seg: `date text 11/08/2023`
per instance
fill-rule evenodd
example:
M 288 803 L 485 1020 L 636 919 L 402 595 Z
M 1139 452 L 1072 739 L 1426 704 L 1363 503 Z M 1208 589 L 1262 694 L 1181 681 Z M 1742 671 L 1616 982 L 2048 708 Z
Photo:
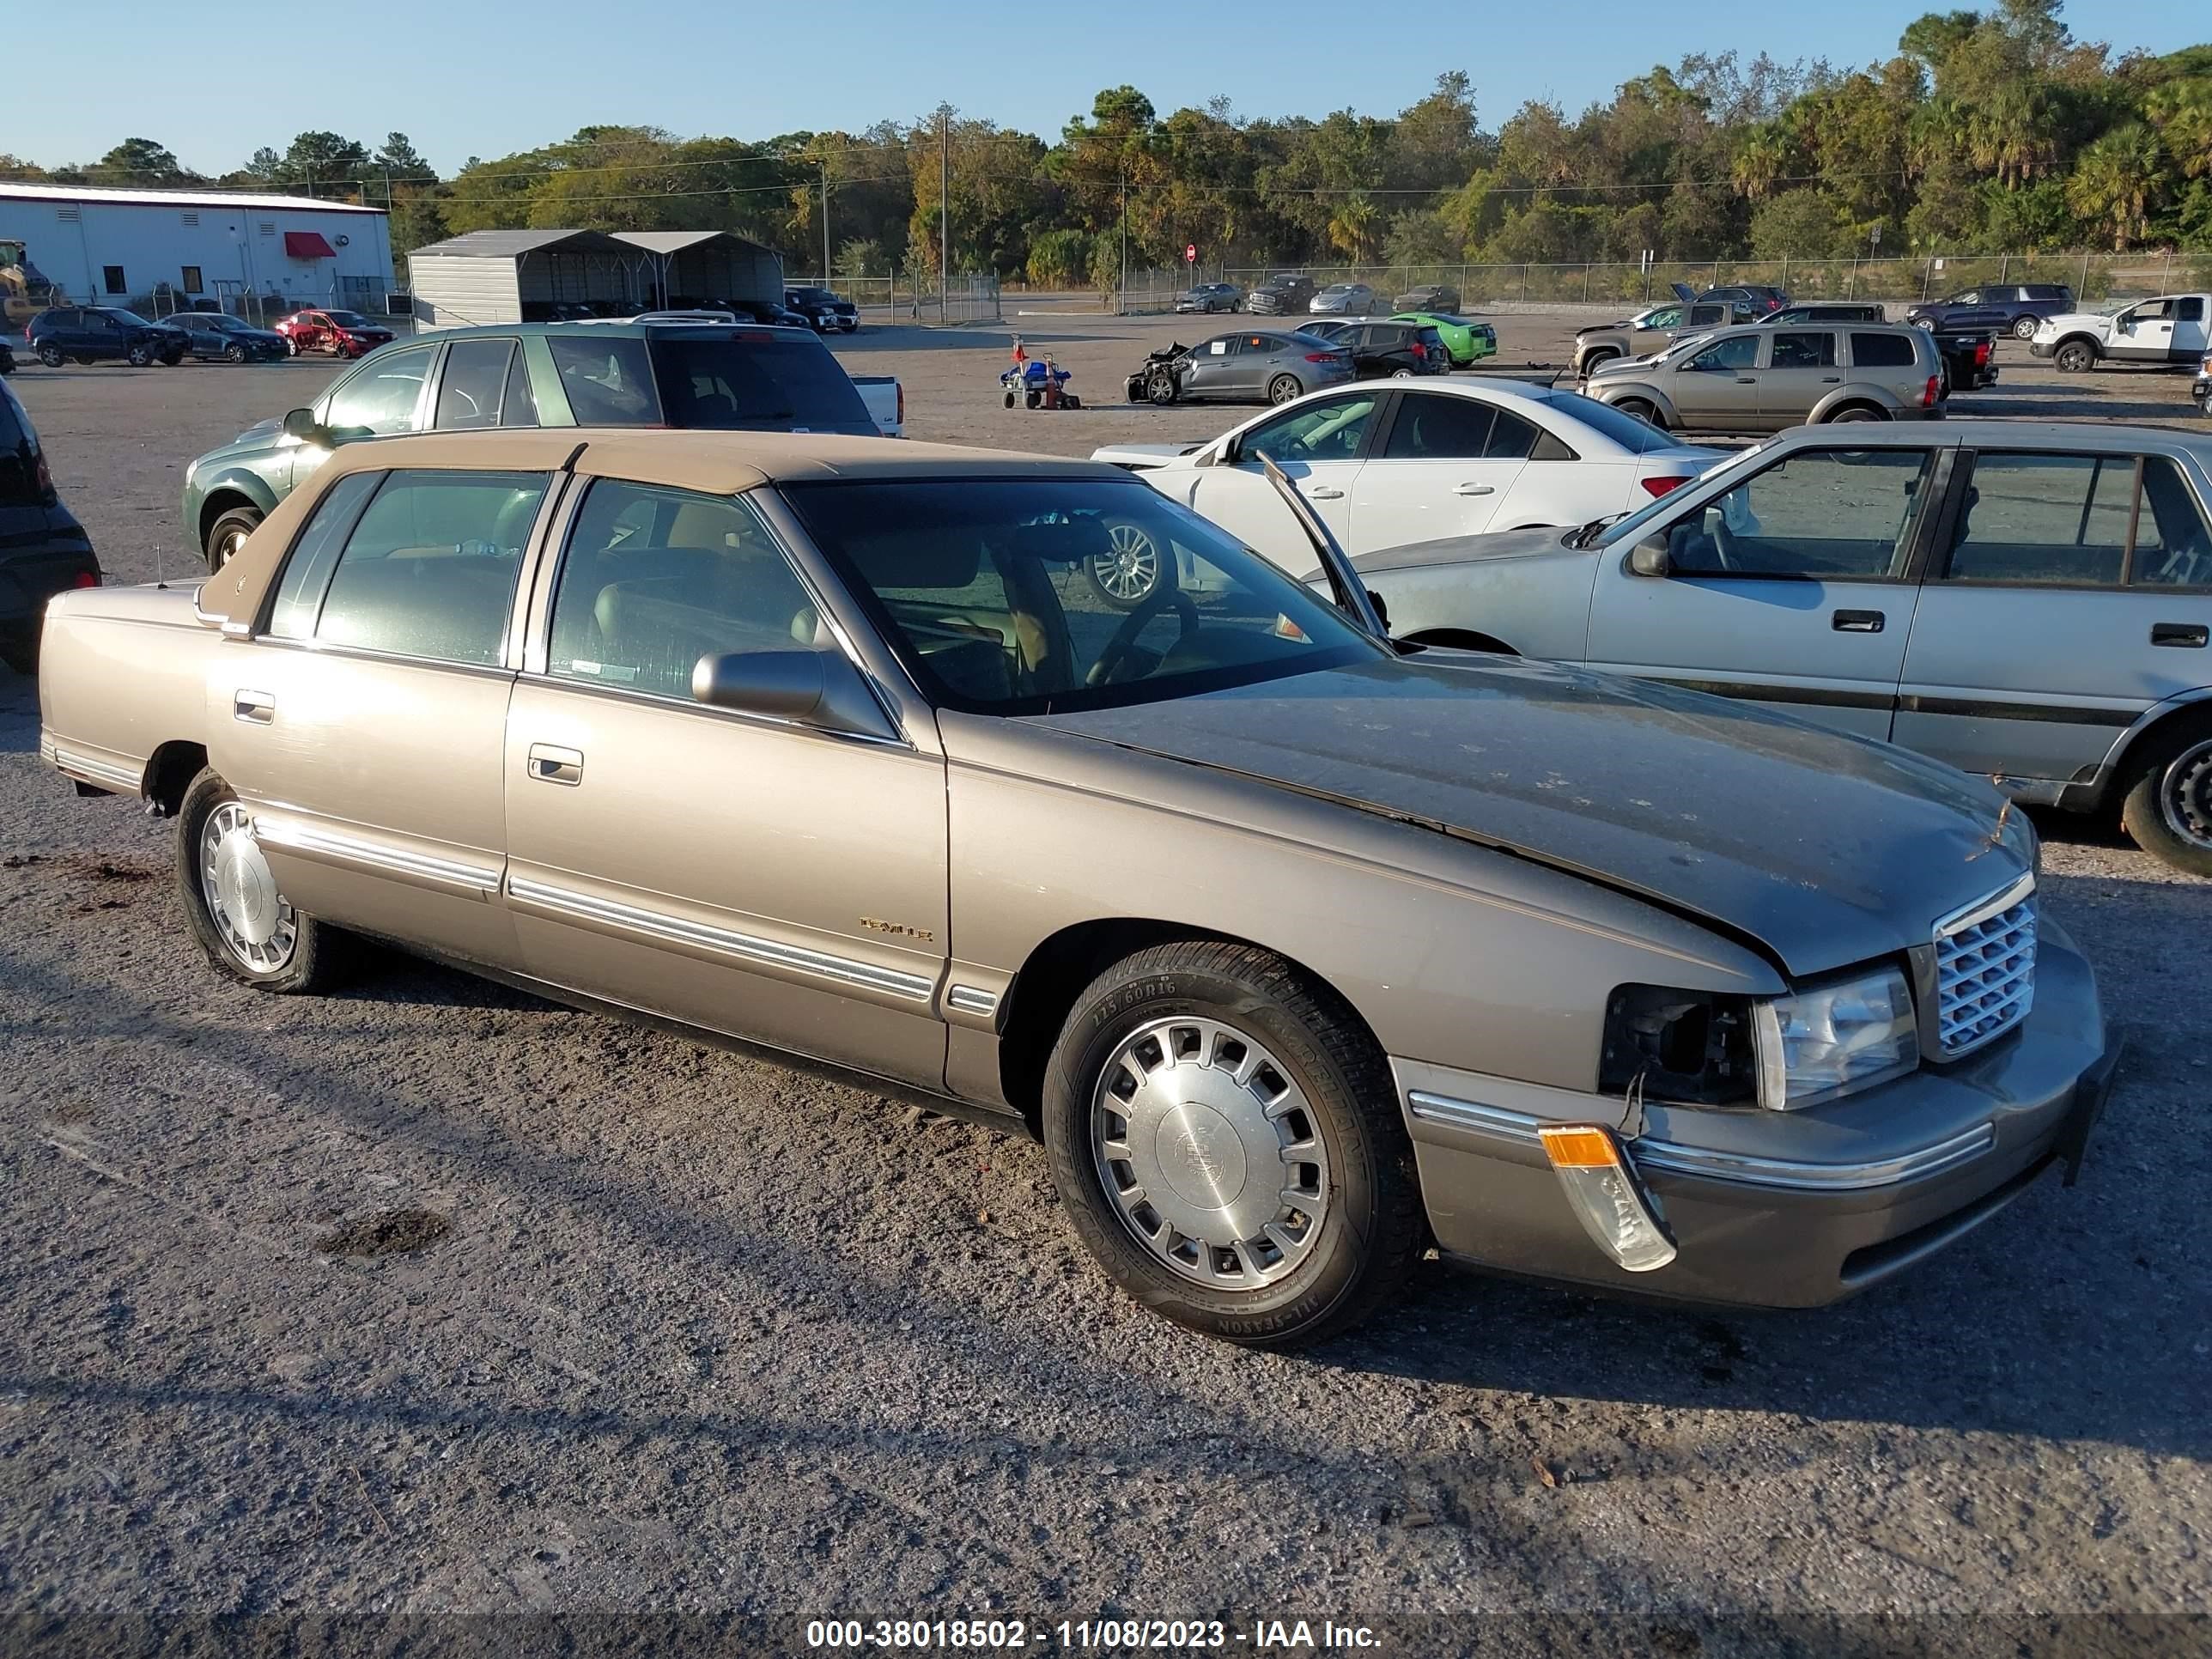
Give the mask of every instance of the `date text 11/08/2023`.
M 806 1644 L 815 1649 L 1018 1650 L 1036 1644 L 1073 1651 L 1226 1649 L 1260 1652 L 1283 1650 L 1340 1651 L 1371 1650 L 1380 1646 L 1379 1636 L 1368 1626 L 1327 1620 L 1260 1620 L 1245 1627 L 1218 1620 L 1147 1620 L 1130 1618 L 1036 1624 L 1018 1619 L 843 1620 L 810 1620 L 805 1626 Z

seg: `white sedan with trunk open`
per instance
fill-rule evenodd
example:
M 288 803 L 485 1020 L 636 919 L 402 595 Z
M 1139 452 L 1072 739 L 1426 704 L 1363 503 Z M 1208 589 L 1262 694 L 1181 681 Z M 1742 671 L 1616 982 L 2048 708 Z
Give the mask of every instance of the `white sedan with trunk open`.
M 1093 457 L 1139 472 L 1160 493 L 1188 504 L 1261 553 L 1279 546 L 1303 558 L 1308 544 L 1263 473 L 1262 455 L 1278 464 L 1352 554 L 1445 538 L 1536 526 L 1571 526 L 1632 510 L 1693 478 L 1723 458 L 1723 452 L 1696 447 L 1570 390 L 1474 376 L 1426 382 L 1376 382 L 1316 392 L 1265 413 L 1211 441 L 1193 445 L 1116 444 L 1095 450 Z M 1158 579 L 1158 554 L 1140 538 L 1115 537 L 1113 562 L 1088 573 L 1107 599 L 1127 607 L 1142 601 Z

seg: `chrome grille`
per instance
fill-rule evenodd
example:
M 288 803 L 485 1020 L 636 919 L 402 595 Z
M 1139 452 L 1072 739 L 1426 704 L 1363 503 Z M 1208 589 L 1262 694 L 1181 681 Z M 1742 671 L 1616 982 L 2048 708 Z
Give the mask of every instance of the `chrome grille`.
M 2026 1017 L 2033 1005 L 2038 916 L 2032 877 L 2028 878 L 1937 925 L 1936 937 L 1937 981 L 1938 1047 L 1946 1057 L 1964 1054 L 2010 1029 Z

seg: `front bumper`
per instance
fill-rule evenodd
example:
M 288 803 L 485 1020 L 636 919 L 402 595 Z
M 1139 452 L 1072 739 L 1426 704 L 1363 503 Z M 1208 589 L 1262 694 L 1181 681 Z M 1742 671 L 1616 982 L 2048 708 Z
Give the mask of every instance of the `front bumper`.
M 2057 342 L 2036 338 L 2027 343 L 2031 355 L 2038 358 L 2047 359 L 2054 356 Z
M 1395 1060 L 1432 1229 L 1447 1257 L 1519 1274 L 1704 1304 L 1779 1307 L 1820 1306 L 1856 1293 L 1931 1255 L 1990 1218 L 2055 1165 L 2075 1166 L 2110 1088 L 2118 1060 L 2087 963 L 2047 916 L 2039 945 L 2036 1007 L 2019 1029 L 1978 1054 L 1808 1110 L 1787 1114 L 1653 1106 L 1620 1130 L 1621 1143 L 1678 1247 L 1670 1264 L 1643 1274 L 1623 1271 L 1591 1239 L 1569 1206 L 1535 1133 L 1547 1121 L 1620 1124 L 1624 1102 Z

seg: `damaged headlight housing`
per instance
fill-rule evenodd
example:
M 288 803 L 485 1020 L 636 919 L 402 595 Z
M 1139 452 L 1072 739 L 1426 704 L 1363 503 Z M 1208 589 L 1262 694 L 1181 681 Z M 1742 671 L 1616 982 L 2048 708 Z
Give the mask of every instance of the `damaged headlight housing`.
M 1773 1000 L 1641 985 L 1620 986 L 1609 1000 L 1600 1068 L 1600 1087 L 1605 1092 L 1687 1104 L 1795 1110 L 1845 1095 L 1913 1069 L 1920 1059 L 1917 1027 L 1909 984 L 1898 968 L 1887 967 L 1855 973 Z
M 1920 1057 L 1918 1033 L 1910 988 L 1900 969 L 1886 967 L 1754 1004 L 1753 1018 L 1759 1060 L 1760 1103 L 1775 1109 L 1798 1109 L 1854 1091 L 1915 1068 Z

